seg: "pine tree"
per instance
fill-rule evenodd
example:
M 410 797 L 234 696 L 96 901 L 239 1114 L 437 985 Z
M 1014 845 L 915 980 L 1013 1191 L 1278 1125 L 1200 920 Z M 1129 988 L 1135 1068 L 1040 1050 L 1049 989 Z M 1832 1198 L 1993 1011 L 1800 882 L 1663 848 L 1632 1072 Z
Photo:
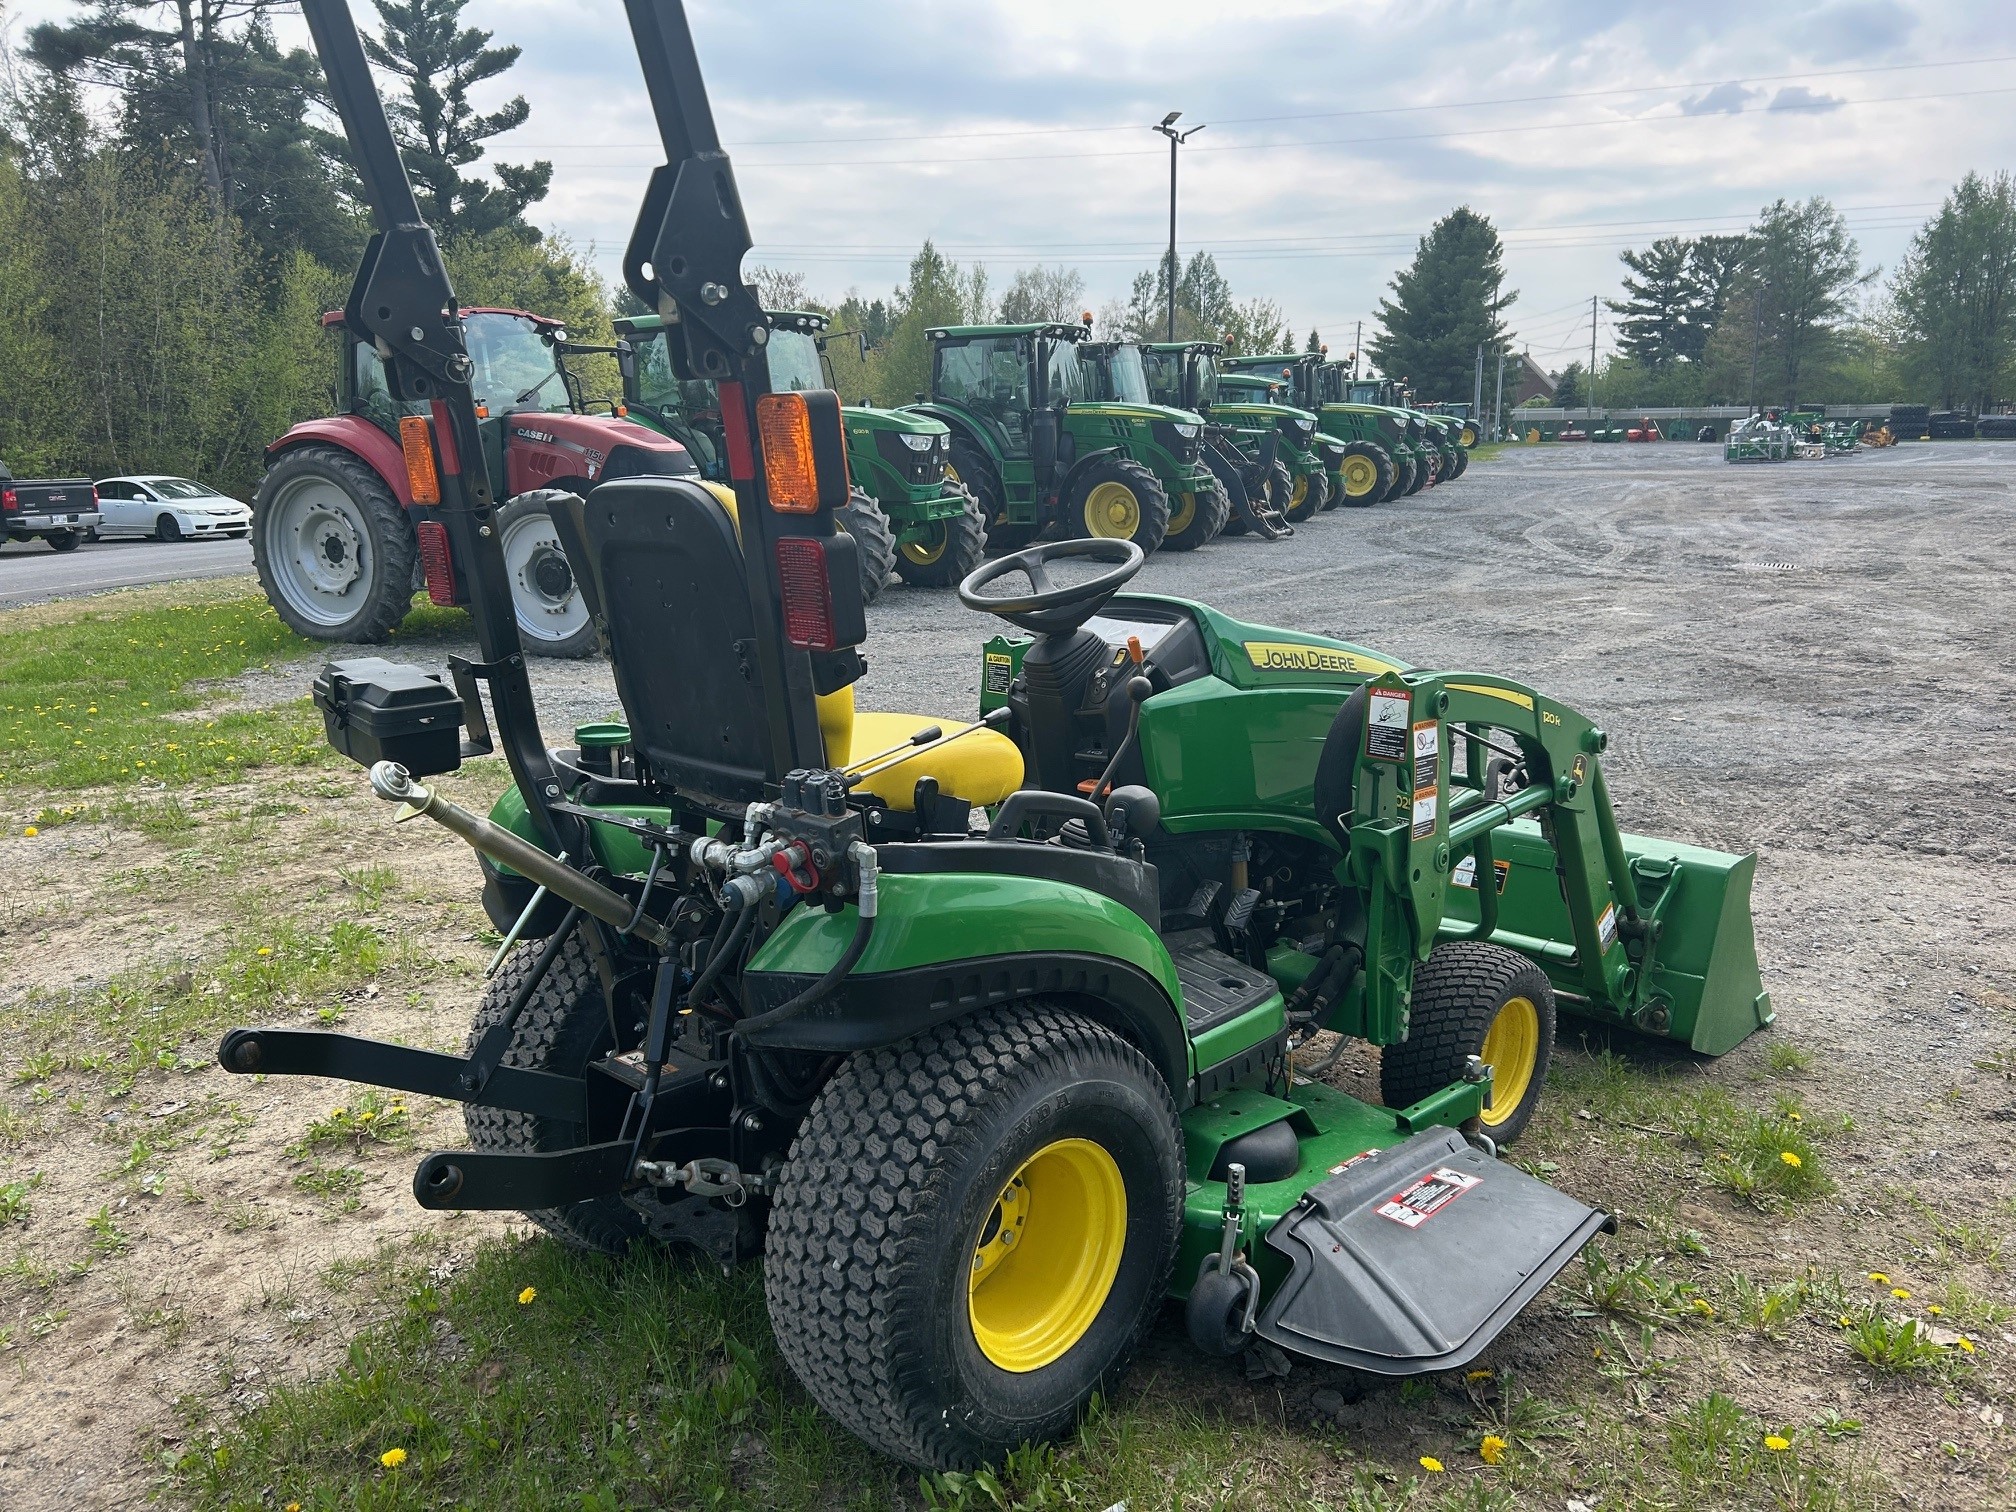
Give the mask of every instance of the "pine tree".
M 459 25 L 467 0 L 375 0 L 383 26 L 380 36 L 363 35 L 363 46 L 371 61 L 404 81 L 406 98 L 387 102 L 404 160 L 427 218 L 445 238 L 458 234 L 479 236 L 504 227 L 530 234 L 522 213 L 547 195 L 553 164 L 543 160 L 527 165 L 495 164 L 496 185 L 462 172 L 483 157 L 483 143 L 526 122 L 530 107 L 522 96 L 515 96 L 496 111 L 480 114 L 469 101 L 470 90 L 507 72 L 521 56 L 519 46 L 488 47 L 492 33 Z
M 1709 340 L 1723 316 L 1733 292 L 1758 249 L 1749 233 L 1702 236 L 1690 244 L 1687 273 L 1687 320 L 1683 328 L 1677 355 L 1688 361 L 1698 361 L 1704 356 Z
M 1320 354 L 1325 350 L 1318 330 L 1312 327 L 1309 332 L 1303 349 L 1305 353 Z
M 1420 241 L 1412 265 L 1396 274 L 1392 284 L 1395 299 L 1380 301 L 1380 329 L 1368 345 L 1380 372 L 1393 379 L 1408 378 L 1417 392 L 1432 397 L 1470 392 L 1477 346 L 1501 346 L 1509 335 L 1500 317 L 1518 295 L 1504 291 L 1503 247 L 1489 219 L 1462 205 L 1441 220 Z
M 1689 275 L 1692 244 L 1684 238 L 1670 237 L 1657 240 L 1643 251 L 1624 249 L 1619 258 L 1634 275 L 1621 280 L 1626 299 L 1604 301 L 1610 311 L 1623 317 L 1619 323 L 1619 346 L 1628 357 L 1656 374 L 1683 358 L 1692 300 L 1692 285 Z

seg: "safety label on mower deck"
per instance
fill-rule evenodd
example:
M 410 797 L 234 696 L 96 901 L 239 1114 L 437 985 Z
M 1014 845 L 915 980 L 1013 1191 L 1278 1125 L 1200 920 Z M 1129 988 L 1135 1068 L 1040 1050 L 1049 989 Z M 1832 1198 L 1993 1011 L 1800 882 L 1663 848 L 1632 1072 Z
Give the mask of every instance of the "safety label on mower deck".
M 1369 757 L 1398 763 L 1407 760 L 1411 699 L 1404 690 L 1373 688 L 1371 692 L 1366 731 L 1366 752 Z
M 1418 1179 L 1413 1185 L 1390 1198 L 1376 1209 L 1378 1214 L 1410 1228 L 1418 1227 L 1461 1194 L 1481 1184 L 1482 1178 L 1444 1167 Z

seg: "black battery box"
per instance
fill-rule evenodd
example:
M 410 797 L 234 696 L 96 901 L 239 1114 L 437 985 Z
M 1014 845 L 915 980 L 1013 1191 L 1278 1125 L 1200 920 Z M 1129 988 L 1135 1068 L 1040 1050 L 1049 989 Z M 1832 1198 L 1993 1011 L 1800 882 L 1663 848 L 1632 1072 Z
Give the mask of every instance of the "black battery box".
M 336 751 L 365 766 L 384 760 L 396 762 L 416 777 L 445 773 L 459 768 L 464 711 L 460 697 L 440 676 L 382 658 L 360 657 L 327 663 L 313 686 L 313 700 L 323 716 L 326 739 Z

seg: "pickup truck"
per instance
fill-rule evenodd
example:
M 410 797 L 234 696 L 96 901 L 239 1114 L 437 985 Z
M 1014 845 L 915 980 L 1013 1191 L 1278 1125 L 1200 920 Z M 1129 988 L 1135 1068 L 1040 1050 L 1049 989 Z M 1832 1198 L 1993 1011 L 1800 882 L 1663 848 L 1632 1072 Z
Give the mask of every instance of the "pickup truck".
M 0 527 L 9 541 L 23 542 L 45 538 L 54 551 L 65 552 L 76 549 L 101 521 L 96 489 L 91 479 L 16 481 L 4 463 L 0 463 Z

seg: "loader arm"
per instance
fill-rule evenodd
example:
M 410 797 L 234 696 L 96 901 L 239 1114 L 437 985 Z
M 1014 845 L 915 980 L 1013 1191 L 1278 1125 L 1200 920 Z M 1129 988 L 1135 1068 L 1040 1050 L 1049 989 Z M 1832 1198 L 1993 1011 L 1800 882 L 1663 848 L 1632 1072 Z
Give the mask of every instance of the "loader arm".
M 559 789 L 538 724 L 500 536 L 492 527 L 497 500 L 484 458 L 460 309 L 434 233 L 419 209 L 345 0 L 303 0 L 303 10 L 376 225 L 345 306 L 345 325 L 377 346 L 395 398 L 428 403 L 427 435 L 401 436 L 408 446 L 432 446 L 440 501 L 419 523 L 442 529 L 452 570 L 466 581 L 482 662 L 468 670 L 489 684 L 497 732 L 514 781 L 528 798 L 537 826 L 556 848 L 582 854 L 584 840 L 578 820 L 548 810 Z M 471 729 L 481 729 L 480 710 L 472 710 Z

